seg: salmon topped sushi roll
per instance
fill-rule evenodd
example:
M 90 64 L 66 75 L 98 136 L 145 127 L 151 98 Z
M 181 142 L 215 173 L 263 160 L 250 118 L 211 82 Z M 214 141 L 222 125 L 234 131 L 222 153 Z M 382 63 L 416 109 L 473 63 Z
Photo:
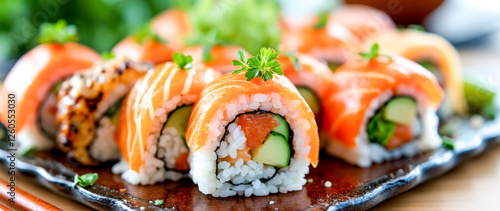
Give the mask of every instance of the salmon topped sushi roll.
M 93 50 L 85 46 L 75 43 L 78 38 L 76 34 L 76 28 L 72 25 L 67 26 L 65 20 L 61 20 L 54 24 L 45 23 L 41 25 L 40 40 L 41 44 L 29 51 L 18 60 L 5 79 L 0 94 L 0 119 L 5 125 L 7 122 L 7 100 L 9 94 L 15 94 L 16 98 L 17 106 L 16 132 L 18 133 L 18 139 L 22 148 L 26 149 L 34 147 L 38 150 L 44 150 L 55 146 L 56 124 L 55 118 L 56 112 L 57 94 L 61 86 L 62 81 L 74 73 L 91 67 L 95 64 L 101 62 L 101 58 L 99 54 Z
M 437 132 L 438 122 L 436 112 L 444 96 L 443 90 L 439 85 L 437 79 L 426 69 L 414 62 L 403 57 L 397 56 L 388 57 L 379 55 L 377 43 L 372 48 L 370 53 L 363 53 L 363 58 L 351 61 L 339 67 L 332 80 L 330 92 L 325 98 L 324 104 L 330 105 L 329 109 L 324 110 L 321 133 L 325 139 L 326 152 L 331 155 L 339 157 L 352 164 L 363 167 L 404 156 L 411 156 L 421 151 L 435 149 L 441 146 L 442 141 Z
M 238 51 L 242 47 L 227 45 L 216 45 L 212 46 L 208 46 L 204 47 L 198 46 L 189 48 L 184 50 L 183 53 L 190 55 L 192 55 L 194 61 L 203 62 L 207 66 L 212 68 L 218 71 L 223 74 L 228 73 L 234 70 L 234 66 L 232 65 L 232 61 L 234 57 Z M 245 55 L 249 56 L 250 54 L 244 51 Z
M 125 57 L 135 62 L 150 62 L 156 64 L 172 60 L 172 56 L 175 51 L 175 47 L 168 41 L 158 36 L 151 28 L 150 24 L 146 24 L 133 35 L 127 37 L 118 43 L 113 47 L 112 52 L 116 57 Z
M 358 42 L 356 36 L 344 26 L 336 22 L 329 23 L 328 21 L 330 14 L 326 13 L 314 18 L 312 18 L 309 24 L 299 27 L 285 27 L 283 31 L 282 45 L 285 51 L 293 51 L 310 55 L 319 60 L 327 63 L 333 71 L 334 70 L 349 59 L 351 55 L 350 49 L 352 44 Z
M 242 68 L 231 74 L 224 75 L 207 85 L 194 105 L 186 135 L 187 143 L 192 152 L 191 167 L 190 175 L 202 193 L 218 197 L 225 197 L 237 195 L 249 197 L 253 195 L 260 196 L 267 195 L 271 193 L 284 193 L 301 190 L 306 181 L 305 176 L 309 171 L 309 165 L 316 166 L 318 162 L 319 138 L 316 124 L 313 113 L 292 83 L 285 77 L 279 63 L 275 59 L 279 56 L 274 50 L 262 48 L 259 55 L 246 60 L 242 51 L 238 53 L 239 61 L 234 59 L 233 64 Z
M 181 51 L 184 47 L 184 41 L 185 37 L 189 35 L 193 31 L 193 27 L 190 20 L 188 15 L 185 11 L 178 9 L 169 9 L 153 17 L 151 24 L 152 30 L 160 37 L 169 43 L 169 45 L 176 51 Z
M 364 5 L 344 5 L 334 10 L 329 18 L 328 23 L 338 23 L 344 26 L 356 36 L 359 41 L 366 41 L 373 37 L 386 32 L 393 32 L 397 31 L 396 25 L 390 17 L 384 12 L 374 8 Z
M 332 71 L 326 65 L 312 57 L 304 54 L 298 53 L 288 52 L 277 59 L 280 63 L 283 69 L 284 75 L 294 84 L 301 95 L 306 101 L 313 112 L 318 123 L 322 113 L 322 109 L 321 98 L 327 90 L 330 79 L 333 75 Z
M 445 88 L 446 98 L 443 104 L 443 109 L 440 109 L 440 115 L 444 111 L 443 115 L 447 116 L 452 113 L 463 114 L 467 113 L 467 105 L 465 100 L 464 89 L 462 82 L 462 70 L 460 56 L 452 44 L 442 37 L 438 35 L 417 30 L 411 29 L 405 29 L 397 31 L 383 33 L 371 39 L 371 43 L 376 42 L 380 44 L 383 53 L 400 55 L 421 64 L 434 74 L 437 78 L 440 84 Z M 367 43 L 365 49 L 369 48 Z
M 80 74 L 77 73 L 63 83 L 58 95 L 57 114 L 56 116 L 58 125 L 57 140 L 60 148 L 64 151 L 68 153 L 68 157 L 74 158 L 80 163 L 84 165 L 96 165 L 101 162 L 116 160 L 120 159 L 120 153 L 114 139 L 116 127 L 119 120 L 120 109 L 122 105 L 123 100 L 138 78 L 145 74 L 152 66 L 148 64 L 135 63 L 129 60 L 122 58 L 118 58 L 106 62 Z
M 132 184 L 154 184 L 168 179 L 176 181 L 186 176 L 189 169 L 188 160 L 189 152 L 185 139 L 186 129 L 193 105 L 198 98 L 205 85 L 219 76 L 218 72 L 200 63 L 193 63 L 192 57 L 177 53 L 174 56 L 174 62 L 168 62 L 158 65 L 137 82 L 124 101 L 118 126 L 116 137 L 123 159 L 120 163 L 116 164 L 112 170 L 114 174 L 123 173 L 122 178 Z

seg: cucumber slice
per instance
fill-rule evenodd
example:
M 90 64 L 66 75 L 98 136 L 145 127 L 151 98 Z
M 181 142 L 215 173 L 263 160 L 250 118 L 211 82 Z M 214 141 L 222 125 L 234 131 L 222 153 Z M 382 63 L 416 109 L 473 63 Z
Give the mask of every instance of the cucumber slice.
M 279 123 L 279 125 L 275 127 L 272 131 L 282 135 L 288 142 L 289 136 L 289 130 L 290 132 L 289 126 L 285 118 L 280 115 L 276 114 L 273 114 L 273 116 Z
M 290 147 L 288 142 L 282 135 L 270 133 L 262 145 L 257 148 L 250 151 L 252 156 L 252 160 L 273 166 L 279 167 L 283 168 L 289 165 L 290 155 Z
M 313 93 L 310 89 L 303 87 L 297 87 L 298 90 L 301 95 L 306 101 L 309 106 L 315 115 L 319 114 L 321 107 L 319 100 L 314 92 Z
M 494 87 L 487 83 L 473 77 L 474 76 L 469 76 L 464 78 L 463 84 L 464 90 L 465 99 L 468 107 L 469 114 L 478 114 L 488 119 L 494 119 L 496 112 L 496 106 L 494 101 L 495 95 Z
M 181 137 L 181 138 L 185 140 L 185 135 L 187 128 L 188 123 L 193 106 L 189 105 L 190 106 L 183 106 L 173 111 L 168 118 L 166 123 L 165 124 L 164 128 L 169 127 L 173 127 L 177 130 Z
M 416 117 L 417 113 L 416 106 L 416 102 L 412 98 L 406 97 L 398 97 L 394 98 L 388 102 L 383 111 L 384 119 L 395 123 L 402 124 L 410 126 L 412 125 Z

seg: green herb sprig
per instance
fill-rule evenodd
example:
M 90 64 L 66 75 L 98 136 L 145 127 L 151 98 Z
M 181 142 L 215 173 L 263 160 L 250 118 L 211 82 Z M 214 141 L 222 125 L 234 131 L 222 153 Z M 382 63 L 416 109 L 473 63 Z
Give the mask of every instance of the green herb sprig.
M 78 37 L 77 30 L 76 26 L 72 25 L 68 25 L 65 20 L 61 19 L 54 23 L 43 23 L 40 27 L 40 31 L 38 37 L 38 43 L 53 43 L 62 44 L 68 42 L 78 42 L 79 38 Z
M 235 66 L 239 66 L 240 68 L 232 73 L 233 75 L 246 71 L 245 76 L 248 82 L 249 81 L 255 78 L 261 78 L 265 81 L 273 79 L 273 74 L 283 75 L 283 70 L 280 63 L 276 60 L 279 55 L 274 49 L 270 48 L 261 48 L 259 54 L 250 58 L 246 62 L 243 50 L 238 50 L 237 56 L 239 60 L 233 60 L 232 63 Z
M 102 53 L 101 54 L 101 58 L 105 61 L 111 60 L 111 59 L 115 58 L 115 55 L 111 52 L 107 51 Z
M 147 23 L 140 27 L 133 35 L 134 39 L 135 38 L 137 43 L 141 44 L 148 39 L 152 39 L 155 41 L 162 43 L 166 43 L 167 41 L 164 39 L 158 36 L 158 34 L 154 32 L 151 28 L 151 23 Z
M 370 52 L 360 52 L 359 55 L 364 59 L 362 60 L 367 60 L 369 61 L 374 59 L 380 56 L 382 56 L 386 57 L 390 59 L 391 57 L 387 55 L 380 54 L 379 51 L 379 47 L 378 43 L 374 43 L 376 44 L 373 44 L 370 50 Z
M 443 144 L 442 142 L 443 147 L 448 148 L 446 149 L 454 150 L 454 143 L 453 139 L 449 138 L 450 137 L 443 136 L 442 138 Z
M 187 56 L 183 54 L 179 53 L 174 53 L 173 58 L 174 63 L 176 63 L 181 70 L 187 70 L 192 68 L 193 66 L 192 62 L 193 62 L 192 56 L 187 55 Z
M 81 176 L 77 175 L 75 175 L 73 185 L 72 187 L 75 188 L 77 184 L 84 188 L 92 186 L 96 181 L 98 178 L 98 174 L 96 173 L 89 173 Z
M 324 12 L 320 14 L 319 14 L 318 18 L 319 18 L 318 22 L 312 27 L 315 29 L 321 29 L 325 27 L 328 21 L 329 16 L 329 12 Z
M 296 71 L 301 71 L 301 68 L 299 60 L 296 55 L 295 52 L 291 51 L 290 51 L 286 53 L 285 52 L 285 56 L 291 60 L 293 64 Z
M 155 200 L 154 203 L 154 205 L 159 206 L 159 205 L 163 205 L 164 203 L 164 201 L 162 200 Z

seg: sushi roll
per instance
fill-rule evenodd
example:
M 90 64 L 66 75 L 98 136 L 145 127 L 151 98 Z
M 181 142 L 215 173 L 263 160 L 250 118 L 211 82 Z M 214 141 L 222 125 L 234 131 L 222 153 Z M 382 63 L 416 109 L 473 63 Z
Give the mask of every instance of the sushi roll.
M 316 166 L 318 162 L 319 138 L 316 124 L 313 113 L 298 91 L 288 79 L 281 75 L 282 71 L 279 62 L 275 60 L 279 55 L 273 50 L 263 48 L 257 56 L 245 60 L 243 52 L 238 53 L 239 61 L 233 60 L 234 66 L 241 66 L 240 70 L 222 76 L 210 83 L 203 91 L 193 108 L 186 137 L 187 143 L 191 150 L 190 173 L 194 183 L 198 185 L 200 191 L 205 194 L 210 194 L 215 197 L 225 197 L 237 195 L 249 197 L 253 195 L 260 196 L 276 193 L 284 193 L 301 190 L 306 181 L 305 176 L 309 171 L 309 165 Z
M 157 35 L 152 29 L 150 24 L 146 24 L 132 35 L 127 37 L 115 45 L 111 51 L 116 57 L 125 57 L 135 62 L 150 62 L 156 64 L 168 61 L 170 61 L 175 50 L 173 46 L 169 41 L 165 40 Z
M 369 43 L 378 42 L 382 50 L 381 53 L 390 54 L 395 54 L 400 55 L 421 64 L 434 74 L 437 78 L 439 82 L 445 89 L 446 97 L 442 107 L 439 112 L 442 116 L 448 116 L 454 113 L 463 115 L 467 113 L 467 105 L 464 93 L 464 88 L 462 82 L 462 70 L 460 57 L 456 49 L 445 39 L 438 35 L 417 30 L 411 29 L 404 29 L 398 31 L 383 33 L 369 41 Z M 368 49 L 370 44 L 366 43 L 363 49 Z
M 294 84 L 301 95 L 306 101 L 313 112 L 317 123 L 320 123 L 320 119 L 322 115 L 322 109 L 321 98 L 327 90 L 330 79 L 333 75 L 332 71 L 328 67 L 328 66 L 310 56 L 299 53 L 289 52 L 282 55 L 277 59 L 280 63 L 283 69 L 284 75 Z
M 344 5 L 333 11 L 329 18 L 328 23 L 338 23 L 344 26 L 356 36 L 359 41 L 365 41 L 381 33 L 389 32 L 393 32 L 397 31 L 396 25 L 390 17 L 384 12 L 368 6 L 362 5 Z
M 174 57 L 174 62 L 169 62 L 158 65 L 137 82 L 125 100 L 121 111 L 116 137 L 123 159 L 113 167 L 112 171 L 116 174 L 122 173 L 122 178 L 130 184 L 154 184 L 168 179 L 175 181 L 184 177 L 189 170 L 188 159 L 189 151 L 185 141 L 185 134 L 192 107 L 205 85 L 219 76 L 218 72 L 199 63 L 193 63 L 191 57 L 176 53 Z
M 207 66 L 212 68 L 218 71 L 223 74 L 228 73 L 234 70 L 234 67 L 231 62 L 238 51 L 241 47 L 226 45 L 216 45 L 203 47 L 198 46 L 189 48 L 182 52 L 188 55 L 192 55 L 194 61 L 203 62 Z M 245 51 L 244 51 L 245 55 L 248 56 L 251 55 Z
M 73 158 L 83 165 L 96 165 L 102 162 L 117 160 L 120 158 L 120 152 L 114 138 L 115 132 L 119 119 L 120 110 L 123 100 L 138 78 L 145 74 L 152 66 L 148 64 L 135 63 L 129 60 L 122 58 L 116 58 L 82 73 L 77 73 L 63 83 L 58 95 L 57 112 L 57 141 L 60 148 L 67 153 L 68 157 Z
M 184 41 L 185 37 L 189 35 L 193 31 L 193 27 L 187 13 L 182 10 L 178 9 L 169 9 L 155 16 L 151 23 L 152 30 L 160 37 L 169 43 L 172 48 L 176 51 L 181 51 L 184 47 Z
M 283 32 L 282 44 L 285 51 L 294 51 L 296 52 L 310 55 L 319 60 L 327 63 L 333 71 L 334 70 L 349 59 L 352 56 L 350 51 L 352 43 L 357 43 L 357 39 L 355 35 L 344 26 L 336 22 L 331 23 L 327 21 L 329 17 L 329 14 L 323 14 L 316 18 L 311 19 L 307 25 L 299 27 L 284 27 Z
M 331 87 L 324 103 L 330 106 L 329 109 L 324 110 L 321 131 L 322 138 L 326 141 L 325 149 L 328 154 L 338 157 L 352 164 L 362 167 L 367 167 L 374 163 L 379 163 L 404 156 L 411 156 L 421 151 L 436 149 L 442 145 L 442 141 L 437 132 L 438 120 L 436 112 L 444 96 L 443 90 L 439 85 L 437 79 L 426 69 L 414 62 L 403 57 L 397 56 L 388 57 L 379 55 L 376 43 L 369 53 L 362 54 L 364 58 L 351 61 L 339 67 L 332 79 Z
M 17 113 L 16 130 L 20 144 L 22 149 L 29 149 L 33 147 L 38 150 L 45 150 L 55 146 L 56 124 L 55 112 L 56 114 L 57 93 L 60 88 L 62 81 L 74 73 L 91 67 L 95 64 L 101 62 L 101 58 L 99 54 L 93 50 L 85 46 L 75 43 L 77 39 L 76 28 L 72 25 L 67 25 L 63 19 L 58 22 L 53 24 L 46 23 L 41 25 L 40 38 L 41 44 L 29 51 L 18 60 L 5 79 L 0 94 L 0 115 L 2 123 L 7 125 L 7 100 L 9 94 L 16 94 L 16 104 Z

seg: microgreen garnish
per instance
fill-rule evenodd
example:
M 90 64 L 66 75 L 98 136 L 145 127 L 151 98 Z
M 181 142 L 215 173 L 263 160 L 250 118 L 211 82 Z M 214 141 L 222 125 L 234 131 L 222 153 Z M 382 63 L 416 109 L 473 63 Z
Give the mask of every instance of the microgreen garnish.
M 193 61 L 192 57 L 188 55 L 187 57 L 186 55 L 179 53 L 174 53 L 173 58 L 173 60 L 178 66 L 181 70 L 187 70 L 192 68 L 193 66 L 192 61 L 193 63 Z
M 133 35 L 136 40 L 137 43 L 142 44 L 145 40 L 150 39 L 154 39 L 152 40 L 159 42 L 164 43 L 167 41 L 157 35 L 151 28 L 151 24 L 149 23 L 147 23 L 140 27 Z
M 154 205 L 158 205 L 157 206 L 165 204 L 164 203 L 164 201 L 162 200 L 155 200 Z
M 363 59 L 364 60 L 372 60 L 380 56 L 385 56 L 383 57 L 391 58 L 390 56 L 384 55 L 379 53 L 379 47 L 378 43 L 374 43 L 376 44 L 373 44 L 370 50 L 370 52 L 360 52 L 359 54 Z
M 442 142 L 443 147 L 444 147 L 448 149 L 454 150 L 454 142 L 451 138 L 444 136 L 442 137 L 443 143 Z
M 115 58 L 115 55 L 111 52 L 107 51 L 102 53 L 101 54 L 101 58 L 105 61 L 111 60 L 111 59 Z
M 232 63 L 234 66 L 238 66 L 241 68 L 231 73 L 234 75 L 246 70 L 245 76 L 247 79 L 247 81 L 260 77 L 265 81 L 273 79 L 273 74 L 283 75 L 283 70 L 280 63 L 276 60 L 279 54 L 275 50 L 271 48 L 261 48 L 260 53 L 252 57 L 245 61 L 244 53 L 242 50 L 238 50 L 237 56 L 239 60 L 233 60 Z
M 320 14 L 319 14 L 318 18 L 319 18 L 317 23 L 312 27 L 315 29 L 321 29 L 325 27 L 327 23 L 329 16 L 329 12 L 324 12 Z
M 424 27 L 420 25 L 415 24 L 411 24 L 406 28 L 409 29 L 419 31 L 425 32 L 426 31 Z
M 296 56 L 295 52 L 291 51 L 290 51 L 286 53 L 285 52 L 285 56 L 291 60 L 294 66 L 295 70 L 299 71 L 301 70 L 301 66 L 300 65 L 299 60 Z
M 84 188 L 88 187 L 93 185 L 98 178 L 98 174 L 96 173 L 89 173 L 81 176 L 77 175 L 75 175 L 73 185 L 72 187 L 75 188 L 77 184 Z
M 45 23 L 41 24 L 39 33 L 38 38 L 38 43 L 55 43 L 62 44 L 68 42 L 77 42 L 79 39 L 77 34 L 77 30 L 76 26 L 72 25 L 68 25 L 66 21 L 61 19 L 55 23 Z

